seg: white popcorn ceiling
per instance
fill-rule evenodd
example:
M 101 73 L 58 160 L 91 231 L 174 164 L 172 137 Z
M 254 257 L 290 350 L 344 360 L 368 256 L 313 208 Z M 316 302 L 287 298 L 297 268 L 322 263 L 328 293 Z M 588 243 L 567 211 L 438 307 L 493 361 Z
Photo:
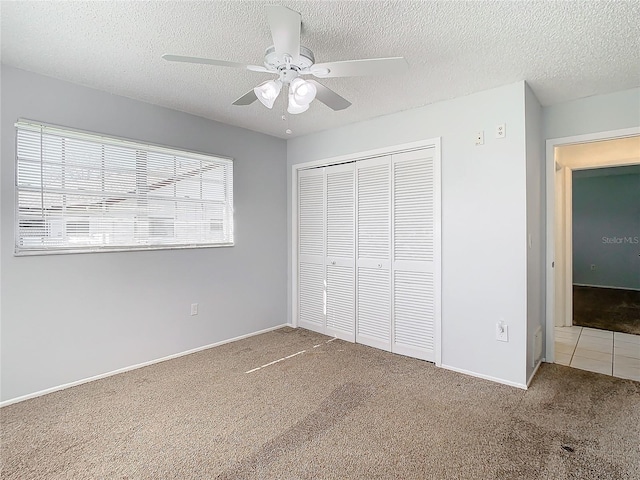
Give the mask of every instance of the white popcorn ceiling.
M 287 124 L 280 118 L 284 111 L 283 94 L 271 111 L 258 102 L 242 107 L 231 105 L 234 100 L 273 75 L 228 68 L 167 62 L 160 57 L 165 53 L 227 60 L 262 65 L 264 48 L 272 45 L 264 5 L 277 2 L 302 13 L 302 44 L 313 50 L 317 62 L 404 55 L 410 67 L 406 73 L 375 77 L 341 78 L 319 80 L 353 103 L 348 109 L 336 112 L 315 100 L 307 112 L 288 118 L 295 137 L 524 80 L 528 81 L 543 106 L 640 86 L 640 0 L 611 2 L 511 1 L 500 2 L 478 1 L 299 1 L 271 2 L 239 1 L 229 2 L 213 1 L 1 2 L 2 62 L 8 65 L 283 138 Z

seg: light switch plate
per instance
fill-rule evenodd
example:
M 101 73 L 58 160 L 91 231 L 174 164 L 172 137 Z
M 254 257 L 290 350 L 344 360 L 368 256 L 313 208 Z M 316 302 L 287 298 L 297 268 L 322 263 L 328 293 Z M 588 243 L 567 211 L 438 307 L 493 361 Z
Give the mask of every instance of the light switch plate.
M 502 322 L 498 322 L 496 325 L 496 340 L 504 342 L 508 342 L 508 326 Z

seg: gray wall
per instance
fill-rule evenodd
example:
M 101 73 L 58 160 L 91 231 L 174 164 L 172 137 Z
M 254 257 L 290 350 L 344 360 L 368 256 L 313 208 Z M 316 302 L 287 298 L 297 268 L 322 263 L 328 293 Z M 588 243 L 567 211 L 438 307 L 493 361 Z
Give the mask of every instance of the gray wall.
M 527 289 L 527 226 L 525 140 L 525 83 L 519 83 L 331 130 L 289 140 L 287 146 L 289 188 L 288 209 L 291 213 L 291 165 L 437 137 L 442 140 L 442 362 L 445 366 L 521 386 L 526 383 Z M 495 340 L 495 324 L 502 319 L 509 326 L 509 340 L 507 344 Z M 482 146 L 474 146 L 474 133 L 484 129 L 486 143 Z M 506 123 L 506 138 L 496 139 L 494 135 L 496 126 Z
M 569 102 L 546 107 L 543 110 L 543 131 L 544 139 L 549 139 L 628 128 L 640 125 L 640 87 L 628 90 L 584 98 Z
M 2 70 L 1 165 L 1 276 L 1 400 L 6 400 L 286 323 L 286 143 L 276 138 L 3 66 Z M 174 147 L 234 157 L 235 247 L 220 248 L 20 257 L 13 257 L 15 132 L 14 123 L 20 117 Z M 190 317 L 190 303 L 199 303 L 199 316 Z
M 640 290 L 640 210 L 640 174 L 629 174 L 583 177 L 594 173 L 589 171 L 575 171 L 573 177 L 573 284 L 609 287 L 617 287 Z M 628 171 L 628 166 L 598 170 L 611 172 Z M 596 266 L 596 270 L 591 270 L 591 264 Z
M 543 226 L 537 228 L 537 173 L 539 106 L 524 82 L 300 138 L 283 140 L 2 66 L 2 94 L 0 188 L 0 312 L 2 401 L 285 323 L 292 302 L 284 287 L 290 268 L 290 222 L 291 166 L 295 164 L 435 137 L 442 137 L 443 306 L 442 359 L 446 366 L 521 385 L 530 376 L 531 335 L 539 317 L 536 291 L 537 237 L 544 238 Z M 21 117 L 176 147 L 234 157 L 236 246 L 232 248 L 24 257 L 13 257 L 14 122 Z M 575 101 L 542 109 L 542 135 L 543 139 L 640 126 L 640 89 L 635 89 Z M 495 322 L 502 319 L 510 326 L 510 343 L 495 342 Z M 497 124 L 507 123 L 507 138 L 496 140 L 492 132 Z M 485 146 L 473 146 L 474 132 L 485 130 Z M 189 303 L 200 303 L 199 316 L 189 317 Z M 528 234 L 532 234 L 533 250 L 526 248 Z
M 525 91 L 526 149 L 527 231 L 527 355 L 527 380 L 530 380 L 539 357 L 535 359 L 534 337 L 536 330 L 544 325 L 545 299 L 545 244 L 546 238 L 544 193 L 545 189 L 545 167 L 544 144 L 542 137 L 542 109 L 535 95 L 527 84 Z M 541 334 L 544 340 L 544 328 Z

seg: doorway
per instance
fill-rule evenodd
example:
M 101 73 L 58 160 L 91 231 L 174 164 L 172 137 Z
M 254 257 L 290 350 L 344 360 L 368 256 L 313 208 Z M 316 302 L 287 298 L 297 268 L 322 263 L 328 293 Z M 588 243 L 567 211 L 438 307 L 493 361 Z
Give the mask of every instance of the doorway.
M 599 297 L 607 293 L 602 287 L 618 285 L 607 285 L 606 272 L 611 269 L 607 261 L 585 260 L 585 256 L 594 258 L 606 249 L 603 238 L 616 242 L 623 234 L 602 235 L 600 246 L 595 238 L 590 238 L 587 246 L 593 250 L 585 254 L 583 242 L 578 244 L 580 255 L 574 266 L 574 238 L 582 239 L 586 225 L 582 216 L 574 226 L 574 195 L 581 194 L 575 198 L 582 210 L 585 206 L 584 190 L 599 184 L 612 184 L 612 177 L 599 182 L 598 177 L 610 177 L 615 174 L 632 173 L 640 161 L 640 129 L 636 129 L 551 140 L 547 141 L 547 309 L 546 360 L 602 373 L 640 380 L 640 335 L 612 331 L 604 328 L 605 324 L 578 321 L 579 325 L 574 325 L 574 312 L 584 315 L 585 305 L 582 300 L 586 289 L 595 287 Z M 635 252 L 632 258 L 624 261 L 640 265 L 640 245 L 632 244 L 637 233 L 631 232 L 622 241 Z M 587 297 L 593 301 L 595 297 L 592 290 Z M 637 287 L 634 283 L 627 294 L 634 296 L 630 291 Z M 605 254 L 616 254 L 610 248 Z M 574 306 L 574 293 L 578 303 Z M 615 288 L 614 295 L 621 292 Z M 634 272 L 630 264 L 629 272 Z
M 624 166 L 577 170 L 573 172 L 572 226 L 573 236 L 572 254 L 573 272 L 573 325 L 636 335 L 640 336 L 640 239 L 640 164 Z

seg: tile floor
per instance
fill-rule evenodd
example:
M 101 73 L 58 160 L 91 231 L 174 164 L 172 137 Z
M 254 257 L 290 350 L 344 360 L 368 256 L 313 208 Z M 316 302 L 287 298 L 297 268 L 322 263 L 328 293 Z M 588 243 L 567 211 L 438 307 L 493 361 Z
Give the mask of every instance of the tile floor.
M 577 326 L 555 328 L 555 351 L 556 363 L 594 372 L 632 380 L 640 381 L 640 335 L 635 335 Z

